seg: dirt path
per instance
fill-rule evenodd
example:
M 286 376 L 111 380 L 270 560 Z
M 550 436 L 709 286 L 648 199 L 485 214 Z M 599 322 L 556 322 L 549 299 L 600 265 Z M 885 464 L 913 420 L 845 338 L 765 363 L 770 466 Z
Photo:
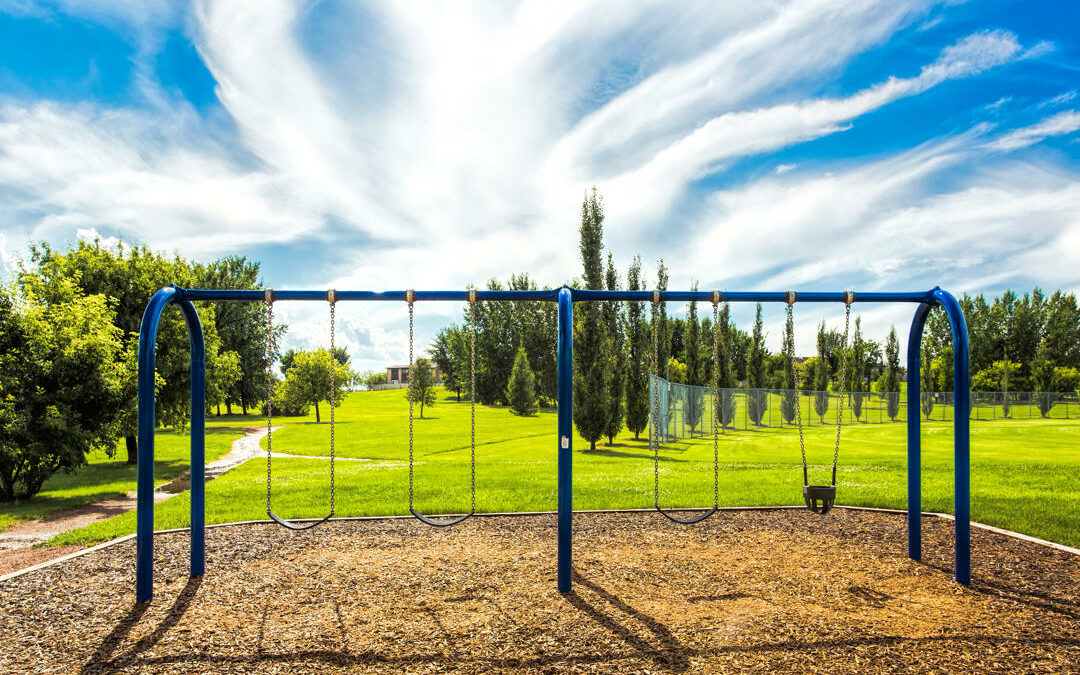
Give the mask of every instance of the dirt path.
M 137 508 L 136 491 L 131 491 L 122 497 L 104 500 L 51 514 L 45 518 L 15 525 L 0 533 L 0 575 L 60 557 L 83 547 L 78 545 L 59 547 L 35 548 L 35 544 L 47 541 L 59 534 L 85 526 Z M 265 427 L 244 427 L 245 435 L 233 442 L 229 453 L 207 464 L 205 474 L 207 480 L 211 480 L 257 456 L 265 456 L 258 442 L 267 434 Z M 159 503 L 187 490 L 190 485 L 190 473 L 186 472 L 155 489 L 154 502 Z

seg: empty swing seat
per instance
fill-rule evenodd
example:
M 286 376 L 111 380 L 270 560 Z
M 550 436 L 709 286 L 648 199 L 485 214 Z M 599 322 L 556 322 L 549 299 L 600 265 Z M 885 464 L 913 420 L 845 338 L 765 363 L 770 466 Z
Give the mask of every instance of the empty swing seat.
M 828 513 L 831 509 L 834 503 L 836 494 L 836 487 L 831 485 L 829 486 L 814 486 L 806 485 L 803 490 L 804 498 L 806 506 L 815 513 L 824 514 Z

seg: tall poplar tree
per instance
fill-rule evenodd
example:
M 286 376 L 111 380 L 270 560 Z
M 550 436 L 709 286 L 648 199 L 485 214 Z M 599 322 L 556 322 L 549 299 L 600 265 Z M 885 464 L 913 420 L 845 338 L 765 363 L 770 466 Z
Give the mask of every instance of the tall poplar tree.
M 697 388 L 704 384 L 703 375 L 704 370 L 700 352 L 700 327 L 697 312 L 697 301 L 690 301 L 686 324 L 686 330 L 683 345 L 683 360 L 687 368 L 687 383 L 693 387 L 689 390 L 687 412 L 688 419 L 691 428 L 691 432 L 695 431 L 704 413 L 704 393 L 702 389 Z M 692 287 L 692 291 L 698 291 L 699 284 L 695 281 Z
M 768 355 L 764 340 L 762 309 L 761 303 L 757 303 L 748 361 L 748 386 L 747 413 L 751 422 L 756 425 L 760 425 L 767 408 L 767 400 L 765 362 Z
M 891 329 L 885 345 L 886 364 L 880 388 L 885 394 L 887 398 L 886 411 L 891 420 L 895 420 L 899 412 L 900 371 L 899 354 L 899 345 L 894 325 Z
M 828 337 L 824 321 L 819 324 L 817 336 L 817 358 L 815 366 L 814 380 L 815 398 L 815 410 L 819 417 L 819 421 L 824 422 L 824 416 L 829 406 L 828 389 L 831 376 L 831 365 L 828 350 Z
M 576 306 L 574 349 L 574 421 L 579 434 L 590 444 L 590 450 L 595 450 L 596 442 L 602 437 L 608 426 L 610 411 L 609 399 L 610 367 L 606 346 L 607 339 L 601 303 L 584 302 Z M 585 289 L 602 290 L 604 286 L 603 247 L 603 210 L 602 199 L 595 188 L 583 201 L 581 213 L 580 250 L 583 264 Z
M 853 416 L 858 420 L 861 416 L 864 393 L 862 389 L 863 377 L 866 366 L 866 345 L 863 338 L 861 328 L 861 317 L 856 317 L 853 341 L 851 346 L 849 367 L 847 375 L 848 381 L 845 385 L 849 393 L 851 405 L 850 406 Z
M 660 377 L 664 377 L 668 361 L 671 356 L 671 332 L 666 311 L 666 303 L 661 303 L 658 309 L 658 326 L 652 326 L 653 330 L 659 330 L 658 339 L 658 348 L 656 370 Z M 662 258 L 658 260 L 657 281 L 656 290 L 667 291 L 669 279 L 668 270 Z
M 716 411 L 722 430 L 732 423 L 735 414 L 734 395 L 736 381 L 732 366 L 732 326 L 730 316 L 730 305 L 725 301 L 721 306 L 717 323 L 720 334 L 717 363 L 715 367 L 719 367 L 718 380 L 718 387 L 720 391 L 720 397 Z
M 629 301 L 627 311 L 628 364 L 626 369 L 627 379 L 625 387 L 626 403 L 626 426 L 638 439 L 641 432 L 647 428 L 649 407 L 648 392 L 648 373 L 652 370 L 649 361 L 649 329 L 644 316 L 644 303 L 640 301 Z M 633 291 L 642 290 L 641 267 L 641 257 L 636 255 L 628 271 L 628 290 Z
M 783 377 L 783 391 L 781 405 L 781 414 L 784 420 L 789 423 L 795 422 L 796 406 L 796 397 L 800 394 L 796 390 L 795 376 L 794 343 L 794 325 L 793 314 L 787 313 L 782 349 L 784 370 Z
M 625 382 L 626 354 L 621 306 L 619 302 L 612 301 L 606 303 L 605 325 L 609 367 L 608 400 L 608 408 L 609 412 L 605 432 L 609 445 L 614 444 L 614 439 L 622 429 L 624 416 L 623 395 Z M 605 278 L 607 290 L 614 291 L 619 289 L 619 281 L 614 265 L 613 255 L 609 251 Z

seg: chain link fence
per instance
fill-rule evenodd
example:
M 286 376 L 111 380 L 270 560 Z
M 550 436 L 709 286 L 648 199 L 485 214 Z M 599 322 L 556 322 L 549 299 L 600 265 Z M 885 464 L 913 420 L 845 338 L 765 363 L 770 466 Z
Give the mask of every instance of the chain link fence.
M 712 387 L 684 385 L 650 375 L 650 402 L 659 399 L 659 423 L 661 441 L 666 442 L 712 434 L 714 414 L 718 414 L 721 430 L 788 427 L 796 424 L 794 398 L 796 390 L 735 388 L 720 390 L 719 406 L 715 402 Z M 843 409 L 843 424 L 882 424 L 907 421 L 907 392 L 852 392 L 847 394 L 804 390 L 799 392 L 803 426 L 837 424 L 838 397 L 847 396 Z M 1074 392 L 972 392 L 970 416 L 974 420 L 1017 419 L 1080 419 L 1080 397 Z M 921 419 L 935 421 L 952 421 L 954 413 L 952 392 L 922 392 L 920 396 Z M 656 399 L 652 396 L 657 386 Z

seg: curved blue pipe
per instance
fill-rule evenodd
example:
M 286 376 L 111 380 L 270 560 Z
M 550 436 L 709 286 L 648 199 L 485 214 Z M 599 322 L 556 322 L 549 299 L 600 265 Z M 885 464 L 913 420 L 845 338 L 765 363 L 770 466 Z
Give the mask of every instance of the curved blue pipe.
M 153 594 L 154 460 L 156 340 L 162 313 L 170 303 L 176 303 L 184 315 L 189 334 L 191 355 L 191 479 L 192 483 L 191 572 L 193 576 L 202 575 L 205 565 L 204 528 L 205 470 L 204 434 L 205 416 L 205 353 L 202 327 L 196 310 L 190 302 L 180 299 L 180 288 L 168 287 L 156 292 L 148 304 L 141 321 L 138 349 L 138 434 L 136 563 L 136 602 L 149 601 Z

